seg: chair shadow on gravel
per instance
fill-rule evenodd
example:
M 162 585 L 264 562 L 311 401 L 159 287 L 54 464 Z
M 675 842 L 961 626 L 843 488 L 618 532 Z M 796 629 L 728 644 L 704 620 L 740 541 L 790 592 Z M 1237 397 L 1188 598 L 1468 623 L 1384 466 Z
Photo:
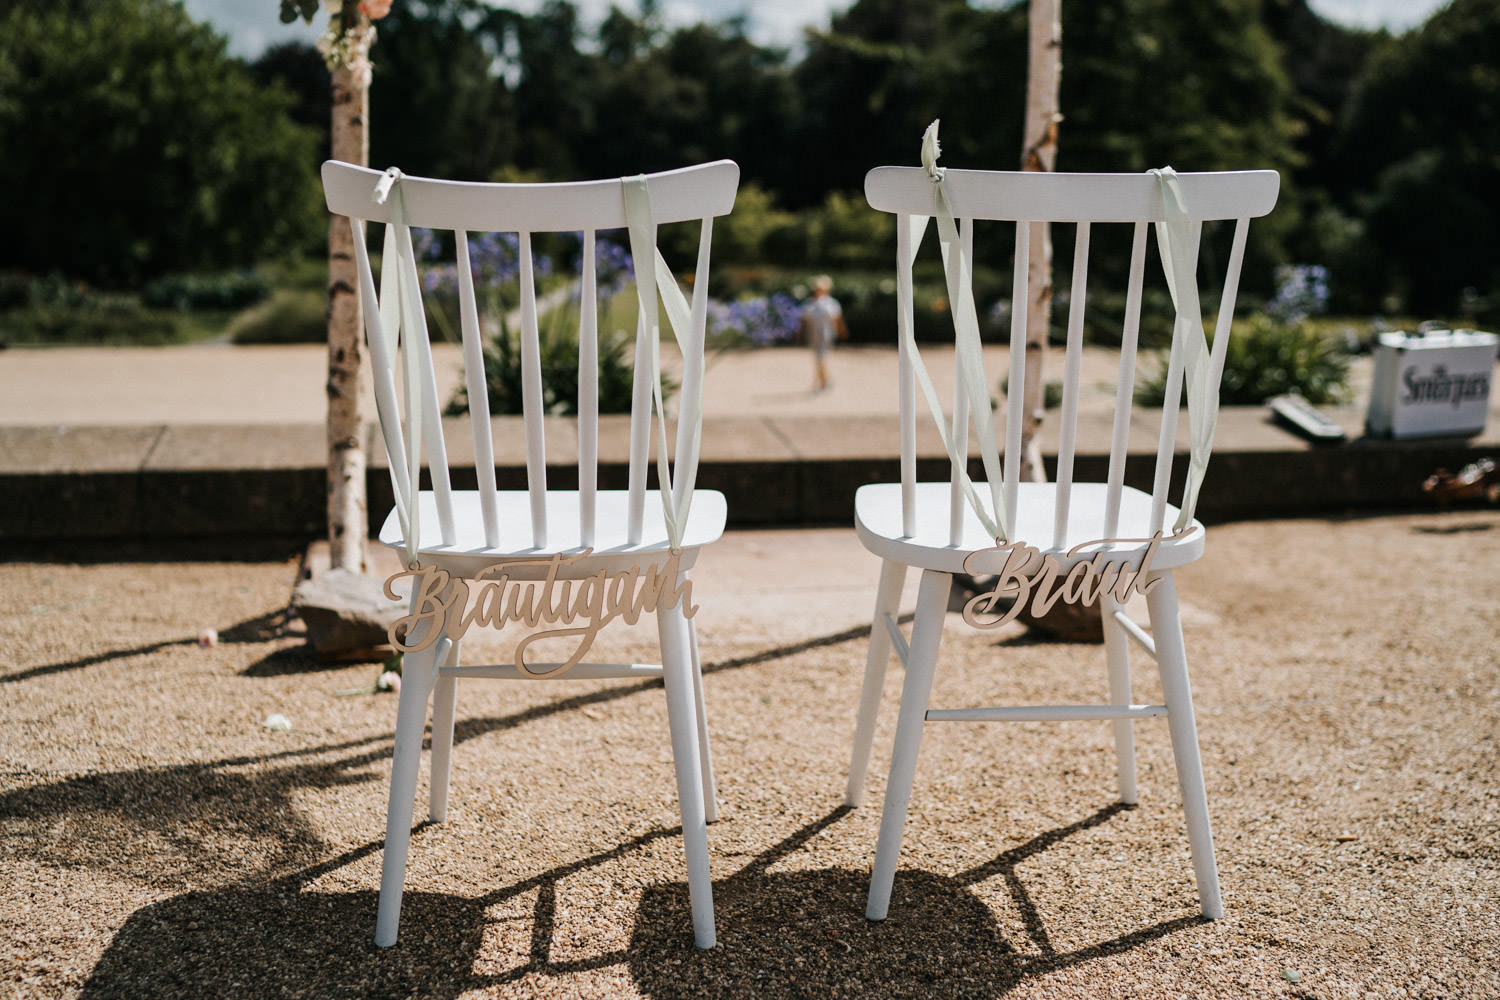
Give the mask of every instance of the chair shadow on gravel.
M 897 875 L 890 919 L 876 924 L 863 916 L 868 874 L 836 868 L 770 873 L 771 866 L 799 850 L 850 811 L 844 806 L 805 826 L 714 886 L 719 945 L 707 953 L 693 948 L 685 883 L 650 886 L 643 892 L 629 949 L 558 962 L 550 957 L 560 881 L 680 832 L 680 828 L 651 830 L 598 854 L 558 866 L 477 898 L 408 889 L 403 898 L 401 937 L 396 948 L 378 949 L 371 940 L 377 893 L 306 891 L 313 880 L 381 850 L 377 840 L 273 881 L 188 892 L 138 910 L 118 931 L 83 987 L 82 998 L 275 997 L 446 998 L 526 980 L 624 965 L 643 994 L 658 998 L 722 996 L 769 997 L 905 996 L 929 998 L 1001 996 L 1029 978 L 1131 949 L 1203 921 L 1196 916 L 1161 922 L 1076 951 L 1056 952 L 1015 870 L 1018 864 L 1078 831 L 1106 821 L 1122 807 L 1113 806 L 1003 853 L 985 864 L 951 878 L 909 869 Z M 490 971 L 482 953 L 488 907 L 536 891 L 527 961 Z M 1003 874 L 1024 921 L 1032 952 L 1022 956 L 1003 936 L 994 916 L 966 886 Z
M 865 996 L 943 998 L 1000 996 L 1035 976 L 1117 954 L 1205 921 L 1196 915 L 1157 923 L 1075 951 L 1056 951 L 1016 869 L 1019 864 L 1077 832 L 1105 822 L 1125 807 L 1116 803 L 1072 824 L 1043 834 L 967 872 L 952 877 L 904 869 L 896 876 L 889 917 L 880 923 L 864 918 L 869 873 L 835 869 L 769 872 L 769 867 L 848 812 L 844 806 L 797 832 L 734 875 L 714 884 L 719 944 L 713 951 L 697 951 L 679 930 L 689 903 L 685 882 L 650 887 L 643 896 L 630 949 L 630 971 L 643 994 L 657 999 L 711 996 L 819 997 Z M 1002 875 L 1031 942 L 1025 955 L 1006 940 L 992 912 L 966 886 Z
M 484 928 L 483 911 L 489 900 L 409 890 L 403 897 L 403 948 L 381 949 L 372 944 L 376 891 L 336 892 L 302 891 L 310 880 L 378 851 L 382 842 L 375 841 L 333 859 L 269 883 L 188 892 L 137 910 L 115 935 L 80 992 L 83 998 L 236 998 L 319 997 L 402 998 L 410 996 L 455 996 L 471 985 L 470 974 Z
M 21 823 L 23 852 L 40 863 L 108 870 L 127 876 L 145 858 L 164 884 L 205 886 L 142 908 L 122 925 L 85 985 L 84 997 L 455 996 L 473 989 L 616 966 L 628 969 L 642 993 L 661 998 L 727 994 L 758 996 L 914 995 L 928 997 L 1000 995 L 1032 976 L 1128 950 L 1201 921 L 1195 916 L 1155 924 L 1078 951 L 1057 953 L 1015 870 L 1019 863 L 1085 828 L 1107 822 L 1123 807 L 1113 806 L 1047 833 L 957 877 L 907 870 L 897 876 L 890 920 L 871 924 L 863 916 L 868 873 L 837 869 L 770 871 L 848 813 L 842 807 L 804 826 L 714 886 L 720 945 L 710 953 L 692 947 L 686 885 L 671 882 L 644 889 L 629 949 L 555 963 L 550 956 L 560 880 L 681 832 L 660 828 L 478 897 L 430 893 L 414 885 L 404 895 L 401 944 L 390 950 L 372 945 L 375 891 L 306 891 L 316 878 L 381 850 L 379 839 L 322 862 L 329 848 L 295 808 L 297 794 L 384 779 L 375 766 L 391 754 L 384 735 L 196 763 L 77 775 L 0 794 L 0 826 Z M 528 961 L 492 972 L 478 965 L 490 906 L 535 891 Z M 585 693 L 507 715 L 460 720 L 457 742 L 655 688 L 656 681 Z M 1002 875 L 1032 943 L 1024 956 L 1007 942 L 993 914 L 967 886 Z M 868 626 L 705 666 L 705 673 L 745 667 L 868 634 Z

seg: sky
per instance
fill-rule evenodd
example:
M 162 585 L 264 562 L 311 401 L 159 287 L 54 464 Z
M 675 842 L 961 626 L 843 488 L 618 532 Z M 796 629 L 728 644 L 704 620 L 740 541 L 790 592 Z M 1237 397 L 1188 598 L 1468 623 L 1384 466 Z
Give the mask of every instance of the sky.
M 686 24 L 701 20 L 716 21 L 747 12 L 750 37 L 762 44 L 793 45 L 800 39 L 803 26 L 827 27 L 831 10 L 847 7 L 853 0 L 663 0 L 661 6 L 668 24 Z M 278 0 L 184 0 L 184 6 L 195 19 L 209 22 L 229 37 L 232 53 L 253 59 L 269 45 L 284 41 L 312 41 L 317 30 L 304 24 L 280 25 Z M 1310 0 L 1312 8 L 1325 18 L 1351 26 L 1365 28 L 1384 27 L 1396 33 L 1416 26 L 1447 0 Z M 586 24 L 596 24 L 612 3 L 631 9 L 634 0 L 574 0 Z M 542 0 L 521 0 L 506 5 L 527 12 L 540 8 Z M 976 0 L 981 3 L 997 0 Z

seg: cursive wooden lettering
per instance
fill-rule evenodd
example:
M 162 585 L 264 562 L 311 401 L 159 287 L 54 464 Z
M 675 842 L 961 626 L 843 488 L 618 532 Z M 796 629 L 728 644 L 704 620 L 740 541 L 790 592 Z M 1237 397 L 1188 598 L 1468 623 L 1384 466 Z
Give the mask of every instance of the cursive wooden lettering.
M 1013 542 L 971 552 L 964 560 L 964 571 L 973 575 L 972 559 L 989 552 L 1005 552 L 1004 561 L 991 589 L 968 600 L 962 612 L 965 621 L 978 629 L 995 629 L 1015 619 L 1030 601 L 1033 616 L 1045 616 L 1059 600 L 1068 604 L 1091 605 L 1106 592 L 1123 604 L 1133 593 L 1148 594 L 1161 580 L 1151 576 L 1151 562 L 1163 541 L 1174 541 L 1197 528 L 1189 527 L 1168 536 L 1159 531 L 1149 539 L 1104 539 L 1081 543 L 1068 550 L 1062 558 L 1070 560 L 1091 547 L 1143 541 L 1147 544 L 1136 565 L 1109 558 L 1113 554 L 1107 547 L 1063 571 L 1061 559 L 1023 542 Z M 996 606 L 1004 598 L 1014 598 L 1003 613 L 996 614 Z
M 580 663 L 600 631 L 617 616 L 633 626 L 642 614 L 682 606 L 685 618 L 693 618 L 699 608 L 691 603 L 691 580 L 681 577 L 679 553 L 672 553 L 662 564 L 632 565 L 612 575 L 602 570 L 588 577 L 558 579 L 560 571 L 592 554 L 590 548 L 574 555 L 501 561 L 485 568 L 470 581 L 454 577 L 440 567 L 426 566 L 400 572 L 385 580 L 385 593 L 393 600 L 407 599 L 395 591 L 396 582 L 411 577 L 411 612 L 397 620 L 388 631 L 392 646 L 406 653 L 428 649 L 444 635 L 457 642 L 475 624 L 502 630 L 507 623 L 520 623 L 533 630 L 545 625 L 560 626 L 535 631 L 518 642 L 513 655 L 516 667 L 538 678 L 558 675 Z M 534 671 L 524 662 L 527 649 L 539 639 L 576 637 L 579 643 L 569 658 L 549 671 Z M 512 580 L 510 573 L 521 567 L 546 567 L 542 579 Z

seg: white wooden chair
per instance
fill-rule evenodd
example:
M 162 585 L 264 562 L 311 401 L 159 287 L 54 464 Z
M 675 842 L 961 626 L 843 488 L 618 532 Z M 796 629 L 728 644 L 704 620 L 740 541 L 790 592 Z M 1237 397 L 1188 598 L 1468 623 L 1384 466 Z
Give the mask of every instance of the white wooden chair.
M 388 947 L 396 941 L 424 723 L 433 692 L 430 817 L 441 822 L 446 812 L 458 678 L 663 677 L 686 854 L 695 942 L 706 949 L 716 942 L 705 827 L 717 814 L 688 574 L 701 548 L 721 536 L 727 514 L 722 493 L 693 490 L 699 456 L 704 338 L 712 219 L 732 210 L 740 172 L 734 162 L 722 161 L 636 178 L 555 184 L 481 184 L 422 179 L 330 161 L 322 169 L 328 207 L 352 222 L 375 395 L 397 503 L 378 537 L 406 554 L 411 603 L 396 730 L 376 943 Z M 577 489 L 548 488 L 532 233 L 582 232 Z M 517 233 L 527 490 L 497 490 L 480 329 L 468 244 L 469 232 Z M 627 227 L 640 280 L 627 490 L 598 489 L 598 398 L 595 231 Z M 452 232 L 457 255 L 459 315 L 478 489 L 460 492 L 451 483 L 422 297 L 409 226 Z M 525 600 L 521 587 L 534 587 L 532 608 L 558 603 L 565 579 L 579 615 L 549 619 L 531 620 L 511 662 L 498 665 L 462 664 L 463 601 L 442 603 L 437 586 L 459 580 L 481 597 L 486 583 L 511 590 L 492 590 L 495 616 L 502 598 Z M 608 611 L 589 617 L 593 597 L 601 610 L 633 591 L 657 612 L 662 665 L 576 662 L 591 639 L 579 633 L 610 618 Z M 701 233 L 690 305 L 656 250 L 656 225 L 701 220 Z M 658 339 L 663 303 L 685 358 L 672 462 L 661 407 Z M 577 644 L 568 662 L 532 663 L 525 650 L 540 630 Z M 385 223 L 379 295 L 366 246 L 366 222 Z M 655 450 L 661 503 L 647 490 L 647 467 Z M 432 489 L 419 487 L 424 454 Z
M 863 486 L 856 495 L 856 530 L 864 546 L 883 560 L 847 789 L 848 804 L 860 804 L 888 659 L 894 649 L 906 668 L 866 916 L 879 921 L 887 914 L 924 722 L 1113 720 L 1120 798 L 1129 805 L 1137 800 L 1132 721 L 1158 715 L 1168 719 L 1203 914 L 1216 919 L 1223 913 L 1172 570 L 1202 555 L 1205 530 L 1191 514 L 1213 436 L 1219 384 L 1249 220 L 1269 212 L 1276 199 L 1280 178 L 1272 171 L 1207 174 L 1061 174 L 936 170 L 935 136 L 925 168 L 877 167 L 865 179 L 871 207 L 897 215 L 900 364 L 901 482 Z M 968 603 L 965 617 L 982 627 L 998 622 L 1004 597 L 1022 604 L 1059 581 L 1086 605 L 1090 570 L 1078 567 L 1095 560 L 1122 580 L 1149 562 L 1135 587 L 1148 592 L 1150 635 L 1126 616 L 1113 588 L 1097 594 L 1105 631 L 1109 701 L 1108 705 L 929 709 L 928 704 L 953 573 L 998 573 L 995 590 Z M 1030 224 L 1041 221 L 1076 225 L 1056 483 L 1019 482 Z M 1107 481 L 1074 482 L 1079 388 L 1091 227 L 1109 223 L 1134 227 Z M 1170 286 L 1178 304 L 1151 494 L 1123 485 L 1149 223 L 1157 223 Z M 1017 221 L 1014 256 L 1008 399 L 1004 420 L 1003 470 L 992 418 L 970 284 L 975 220 Z M 912 337 L 912 263 L 930 216 L 938 218 L 958 342 L 955 412 L 946 427 Z M 1211 354 L 1205 344 L 1195 280 L 1202 222 L 1236 219 Z M 953 471 L 948 482 L 916 482 L 915 445 L 919 386 L 942 431 Z M 1158 663 L 1165 705 L 1132 703 L 1127 640 L 1136 640 Z M 1181 391 L 1187 379 L 1192 450 L 1184 496 L 1175 507 L 1168 499 Z M 897 628 L 898 602 L 908 566 L 923 571 L 910 641 Z M 988 482 L 970 483 L 965 469 L 971 417 Z

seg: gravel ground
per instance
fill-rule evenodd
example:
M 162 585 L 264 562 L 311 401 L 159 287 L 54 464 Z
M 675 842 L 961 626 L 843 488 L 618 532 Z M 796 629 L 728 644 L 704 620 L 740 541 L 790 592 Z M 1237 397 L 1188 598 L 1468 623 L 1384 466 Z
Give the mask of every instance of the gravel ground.
M 924 743 L 889 920 L 873 925 L 862 916 L 900 682 L 893 668 L 865 808 L 844 810 L 842 792 L 875 569 L 847 531 L 733 534 L 705 555 L 697 592 L 722 818 L 709 832 L 720 946 L 707 953 L 692 948 L 663 699 L 658 685 L 603 682 L 462 685 L 450 820 L 414 834 L 399 946 L 379 951 L 372 941 L 395 697 L 339 692 L 372 684 L 374 666 L 317 667 L 281 621 L 297 562 L 0 564 L 0 758 L 0 997 L 1244 997 L 1500 997 L 1500 646 L 1500 514 L 1492 509 L 1414 516 L 1233 524 L 1212 529 L 1206 558 L 1178 573 L 1227 917 L 1211 924 L 1199 915 L 1165 724 L 1138 724 L 1142 802 L 1129 810 L 1115 803 L 1112 743 L 1107 723 L 930 726 Z M 1019 625 L 981 634 L 951 615 L 933 705 L 1088 700 L 1105 688 L 1100 647 L 1037 641 Z M 649 658 L 645 632 L 601 636 L 599 653 Z M 1137 700 L 1159 700 L 1155 677 L 1137 664 Z M 288 733 L 261 727 L 273 711 L 292 720 Z M 213 649 L 193 641 L 205 625 L 220 631 Z

